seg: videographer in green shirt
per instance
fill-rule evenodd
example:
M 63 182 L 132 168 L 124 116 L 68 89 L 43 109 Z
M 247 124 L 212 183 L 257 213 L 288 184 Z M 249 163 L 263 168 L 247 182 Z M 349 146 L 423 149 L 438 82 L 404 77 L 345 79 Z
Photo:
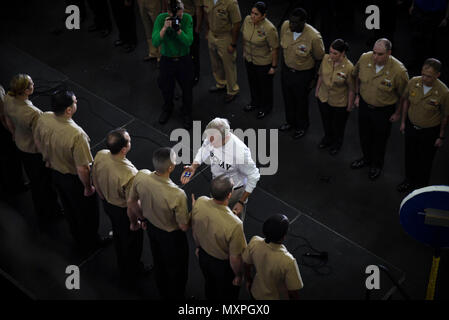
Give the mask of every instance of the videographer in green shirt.
M 170 0 L 169 12 L 159 14 L 155 22 L 152 37 L 153 45 L 157 47 L 161 46 L 160 74 L 158 80 L 158 84 L 163 96 L 164 101 L 163 110 L 159 118 L 159 124 L 165 124 L 168 120 L 174 108 L 173 98 L 174 96 L 175 79 L 181 88 L 182 92 L 182 103 L 183 124 L 186 129 L 190 129 L 192 125 L 192 119 L 191 115 L 193 98 L 192 89 L 194 76 L 192 58 L 190 54 L 190 47 L 193 41 L 193 21 L 191 16 L 184 12 L 184 6 L 181 0 Z

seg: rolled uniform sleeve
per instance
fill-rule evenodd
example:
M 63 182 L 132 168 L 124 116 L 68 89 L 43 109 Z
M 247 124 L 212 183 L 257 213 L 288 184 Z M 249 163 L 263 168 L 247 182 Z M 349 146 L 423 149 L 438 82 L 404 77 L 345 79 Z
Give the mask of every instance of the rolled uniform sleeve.
M 324 46 L 321 35 L 320 36 L 313 39 L 312 42 L 312 52 L 314 59 L 318 61 L 323 59 L 325 52 Z
M 133 181 L 135 180 L 135 176 L 132 176 L 128 181 L 123 187 L 124 192 L 126 200 L 128 201 L 130 199 L 132 186 L 133 186 Z
M 255 235 L 251 240 L 246 248 L 242 254 L 242 259 L 244 263 L 248 264 L 250 265 L 255 263 L 253 262 L 251 252 L 254 245 L 254 243 L 253 239 L 255 239 Z
M 408 83 L 409 79 L 408 73 L 405 69 L 400 72 L 396 78 L 396 82 L 395 86 L 399 97 L 401 97 L 403 94 Z
M 245 188 L 245 192 L 252 193 L 258 182 L 260 178 L 260 174 L 259 170 L 254 162 L 251 157 L 250 151 L 247 147 L 244 152 L 244 164 L 239 165 L 239 171 L 243 173 L 247 178 L 247 183 Z
M 138 190 L 139 179 L 138 181 L 137 177 L 134 177 L 131 182 L 128 186 L 129 188 L 127 196 L 127 199 L 132 201 L 136 201 L 140 198 Z
M 280 45 L 279 40 L 279 36 L 277 31 L 274 27 L 273 29 L 269 28 L 271 29 L 267 32 L 267 40 L 268 44 L 271 49 L 275 49 L 279 48 Z
M 241 223 L 235 227 L 230 238 L 229 247 L 229 255 L 236 256 L 241 255 L 244 251 L 246 249 L 247 245 L 245 237 L 243 230 L 243 224 Z
M 73 152 L 73 157 L 75 164 L 76 167 L 80 167 L 88 165 L 93 162 L 91 161 L 93 160 L 91 152 L 89 148 L 89 142 L 87 136 L 82 135 L 78 135 L 75 140 L 75 142 Z
M 176 221 L 179 225 L 180 224 L 188 225 L 190 221 L 190 215 L 188 211 L 187 202 L 187 197 L 184 191 L 181 195 L 181 192 L 177 198 L 176 204 L 173 210 L 175 214 Z
M 353 69 L 352 74 L 352 75 L 355 81 L 358 77 L 360 68 L 360 62 L 361 58 L 360 57 Z
M 233 0 L 230 4 L 227 9 L 228 9 L 230 20 L 233 25 L 242 21 L 240 10 L 238 5 L 237 0 Z
M 303 284 L 302 280 L 296 260 L 293 257 L 293 260 L 288 264 L 285 276 L 285 280 L 287 289 L 290 291 L 301 290 L 299 289 L 303 288 Z
M 347 81 L 348 89 L 351 91 L 355 91 L 355 79 L 353 75 L 353 71 L 354 67 L 352 67 L 348 73 L 347 76 Z
M 410 80 L 404 90 L 402 94 L 402 98 L 404 99 L 408 99 L 409 97 L 411 82 L 411 80 Z

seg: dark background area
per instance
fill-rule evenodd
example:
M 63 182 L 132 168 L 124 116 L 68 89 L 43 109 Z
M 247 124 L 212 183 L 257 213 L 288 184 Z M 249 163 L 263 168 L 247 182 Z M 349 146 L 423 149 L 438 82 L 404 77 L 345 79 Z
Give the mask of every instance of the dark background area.
M 350 162 L 360 156 L 356 110 L 349 117 L 343 149 L 335 158 L 316 147 L 322 136 L 322 128 L 316 101 L 310 97 L 311 126 L 307 135 L 300 140 L 293 140 L 289 134 L 279 133 L 279 168 L 275 175 L 262 177 L 255 192 L 250 199 L 245 227 L 247 238 L 261 233 L 261 222 L 271 214 L 281 212 L 289 215 L 292 225 L 286 246 L 298 260 L 305 287 L 301 292 L 302 299 L 364 299 L 365 267 L 370 264 L 385 264 L 413 299 L 424 299 L 428 277 L 432 261 L 433 249 L 412 239 L 399 225 L 399 207 L 405 195 L 397 192 L 396 187 L 403 179 L 404 140 L 399 131 L 399 123 L 394 124 L 387 151 L 384 172 L 376 182 L 369 181 L 366 170 L 350 170 Z M 115 127 L 126 126 L 133 139 L 133 148 L 128 157 L 139 169 L 152 168 L 151 155 L 155 148 L 175 144 L 168 139 L 172 130 L 183 126 L 178 108 L 166 125 L 162 126 L 157 122 L 162 100 L 156 81 L 159 72 L 154 64 L 142 61 L 147 49 L 143 28 L 136 7 L 136 23 L 139 42 L 136 50 L 127 54 L 112 45 L 118 37 L 115 25 L 110 35 L 104 39 L 86 29 L 92 22 L 92 13 L 88 10 L 80 30 L 64 30 L 65 1 L 19 1 L 0 2 L 0 82 L 6 89 L 13 74 L 26 73 L 33 78 L 36 91 L 31 101 L 42 110 L 49 110 L 48 90 L 64 81 L 74 91 L 79 101 L 79 110 L 74 119 L 90 135 L 93 155 L 102 148 L 104 135 Z M 79 256 L 72 248 L 73 244 L 65 221 L 56 221 L 51 233 L 41 234 L 34 227 L 31 201 L 28 193 L 13 199 L 0 200 L 0 268 L 37 299 L 109 299 L 158 298 L 153 279 L 146 279 L 144 296 L 138 296 L 117 290 L 114 252 L 111 246 L 88 257 Z M 371 50 L 373 40 L 386 35 L 393 41 L 393 55 L 405 64 L 411 77 L 420 74 L 420 67 L 411 66 L 414 55 L 407 1 L 398 4 L 394 1 L 317 1 L 301 1 L 310 14 L 312 25 L 322 32 L 326 48 L 336 38 L 344 38 L 352 47 L 347 57 L 355 64 L 362 53 Z M 242 108 L 250 99 L 240 42 L 238 48 L 238 80 L 241 90 L 237 99 L 225 106 L 220 96 L 210 94 L 207 90 L 213 83 L 206 42 L 202 33 L 201 46 L 201 75 L 199 84 L 194 88 L 193 120 L 200 120 L 203 128 L 214 117 L 229 118 L 232 129 L 241 128 L 275 129 L 285 121 L 279 74 L 275 76 L 275 105 L 272 113 L 263 120 L 256 120 L 255 115 L 243 112 Z M 446 143 L 436 154 L 431 184 L 449 184 L 449 147 Z M 64 288 L 65 268 L 69 264 L 80 264 L 85 285 L 80 292 L 69 292 Z M 437 287 L 436 300 L 449 298 L 448 253 L 443 249 Z M 286 17 L 293 1 L 266 1 L 269 7 L 268 18 L 278 27 Z M 202 277 L 191 249 L 188 294 L 202 298 Z M 365 10 L 367 4 L 379 4 L 381 11 L 381 31 L 365 30 Z M 208 193 L 209 169 L 205 168 L 186 188 L 187 194 L 203 195 Z M 318 262 L 305 260 L 301 255 L 311 250 L 307 240 L 314 247 L 329 253 L 329 260 L 324 269 L 307 266 Z M 439 45 L 436 57 L 443 61 L 442 81 L 448 80 L 447 27 L 437 35 Z M 373 299 L 387 298 L 402 299 L 383 275 L 381 290 L 373 293 Z M 249 13 L 253 1 L 239 0 L 243 18 Z M 13 294 L 11 282 L 4 278 L 0 284 L 1 291 Z M 107 217 L 102 213 L 101 233 L 105 234 L 110 226 Z M 151 253 L 146 239 L 143 260 L 151 264 Z M 171 178 L 178 183 L 180 166 Z M 241 298 L 248 296 L 242 287 Z

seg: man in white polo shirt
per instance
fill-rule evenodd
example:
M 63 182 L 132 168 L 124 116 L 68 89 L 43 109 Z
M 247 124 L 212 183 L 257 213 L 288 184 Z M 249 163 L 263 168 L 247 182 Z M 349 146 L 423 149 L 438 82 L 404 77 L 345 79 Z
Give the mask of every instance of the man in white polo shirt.
M 206 138 L 198 151 L 192 164 L 184 167 L 184 171 L 181 176 L 181 181 L 184 185 L 192 178 L 196 170 L 203 162 L 210 163 L 213 178 L 225 174 L 233 179 L 235 185 L 231 198 L 229 202 L 229 206 L 236 215 L 238 215 L 243 222 L 246 210 L 246 203 L 249 196 L 253 191 L 260 177 L 259 170 L 252 159 L 250 149 L 236 136 L 230 132 L 230 126 L 227 119 L 219 118 L 214 118 L 207 126 L 205 130 Z

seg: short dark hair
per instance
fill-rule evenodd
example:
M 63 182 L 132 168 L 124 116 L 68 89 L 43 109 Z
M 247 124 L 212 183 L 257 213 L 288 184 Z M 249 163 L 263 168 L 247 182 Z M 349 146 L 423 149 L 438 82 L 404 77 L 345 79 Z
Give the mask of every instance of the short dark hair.
M 299 18 L 302 21 L 307 21 L 308 16 L 306 11 L 302 8 L 295 8 L 292 12 L 291 11 L 290 18 L 293 17 Z
M 260 1 L 256 2 L 253 6 L 253 8 L 256 8 L 263 16 L 267 11 L 267 6 L 264 1 Z
M 162 174 L 166 172 L 169 168 L 170 166 L 174 164 L 174 159 L 171 158 L 176 155 L 172 148 L 168 147 L 157 148 L 153 153 L 153 155 L 152 160 L 155 171 Z
M 118 154 L 122 149 L 128 145 L 129 140 L 125 137 L 125 133 L 127 133 L 127 130 L 123 128 L 119 128 L 121 129 L 116 129 L 111 131 L 107 134 L 106 141 L 106 145 L 107 147 L 113 155 Z
M 61 115 L 64 114 L 65 110 L 72 105 L 74 101 L 73 100 L 74 93 L 72 91 L 64 90 L 60 90 L 53 92 L 53 93 L 51 97 L 51 107 L 52 111 L 57 115 Z
M 423 65 L 424 66 L 428 66 L 434 69 L 434 71 L 438 72 L 439 73 L 441 71 L 442 67 L 442 63 L 438 60 L 434 58 L 430 58 L 426 59 Z
M 223 175 L 218 176 L 212 180 L 210 190 L 211 196 L 216 200 L 220 201 L 224 201 L 228 195 L 232 192 L 234 185 L 234 184 L 231 178 L 225 174 L 221 174 Z
M 348 52 L 349 50 L 349 46 L 347 42 L 346 42 L 342 39 L 336 39 L 331 43 L 331 47 L 335 50 L 339 51 L 340 53 L 344 52 Z
M 277 214 L 270 217 L 264 222 L 263 227 L 263 233 L 265 237 L 265 243 L 276 242 L 280 242 L 285 235 L 287 234 L 289 226 L 289 219 L 285 215 L 281 214 Z

